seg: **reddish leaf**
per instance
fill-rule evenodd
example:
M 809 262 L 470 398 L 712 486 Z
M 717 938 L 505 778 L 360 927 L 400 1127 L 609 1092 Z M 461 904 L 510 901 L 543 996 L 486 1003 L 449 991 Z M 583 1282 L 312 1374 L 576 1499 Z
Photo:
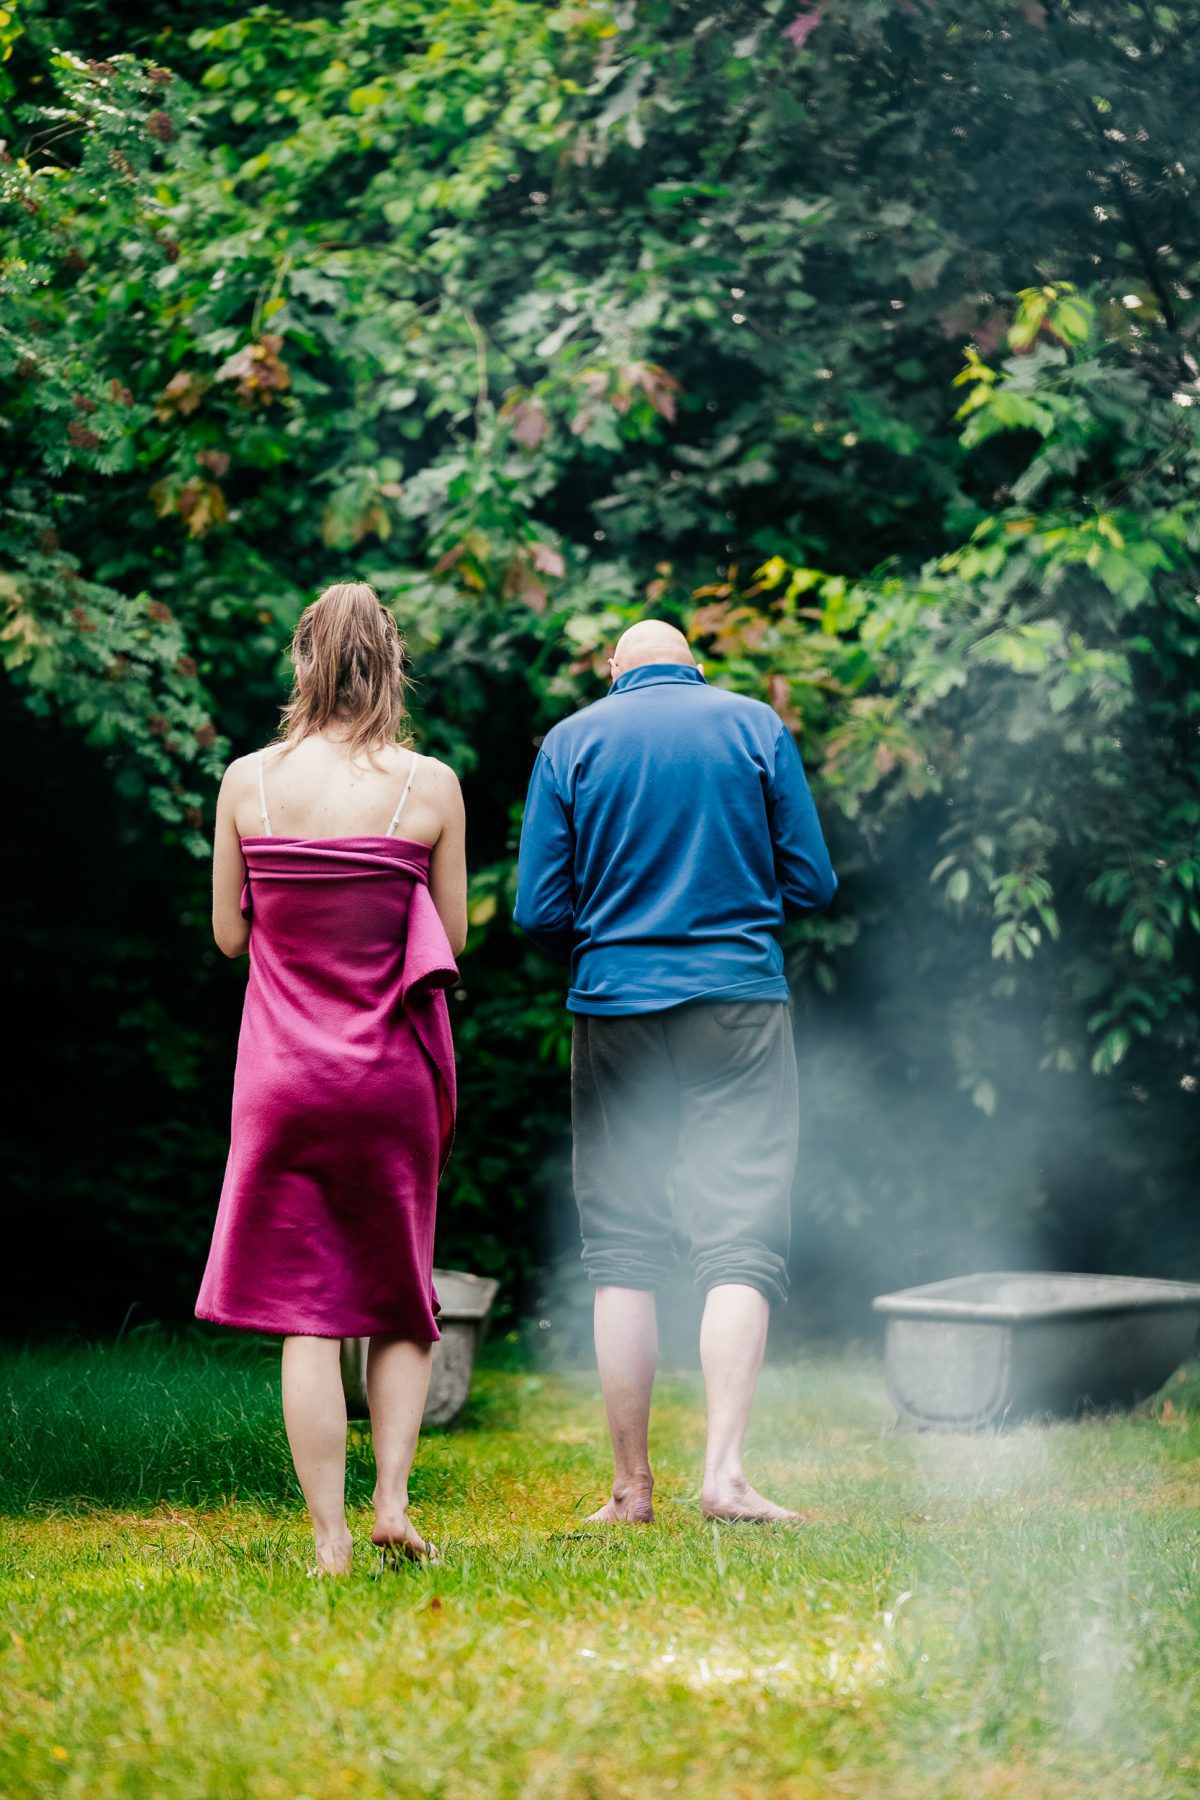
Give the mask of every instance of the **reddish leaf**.
M 819 9 L 810 12 L 798 14 L 783 30 L 783 35 L 793 43 L 797 50 L 801 50 L 811 34 L 822 22 L 822 14 Z
M 634 384 L 640 386 L 653 410 L 670 422 L 674 421 L 676 414 L 674 395 L 680 391 L 680 383 L 664 369 L 655 364 L 634 364 L 621 372 Z
M 544 405 L 536 397 L 519 403 L 513 408 L 512 415 L 514 421 L 513 434 L 517 442 L 530 451 L 536 449 L 549 432 L 549 423 Z
M 176 411 L 182 416 L 187 417 L 197 409 L 200 404 L 205 385 L 202 378 L 192 371 L 179 371 L 167 384 L 159 396 L 156 412 L 160 420 L 170 419 L 172 411 Z
M 265 406 L 272 404 L 275 394 L 287 390 L 291 384 L 290 371 L 279 355 L 284 340 L 278 334 L 266 333 L 256 342 L 245 346 L 225 360 L 216 373 L 219 380 L 236 380 L 238 397 L 250 405 L 258 401 Z
M 545 587 L 530 575 L 526 575 L 517 586 L 517 596 L 538 615 L 546 610 L 547 594 Z
M 561 554 L 551 546 L 536 540 L 531 545 L 533 565 L 539 572 L 559 578 L 565 574 L 565 562 Z
M 771 673 L 766 680 L 770 704 L 791 732 L 797 731 L 801 723 L 800 717 L 792 701 L 791 686 L 787 678 L 779 673 Z

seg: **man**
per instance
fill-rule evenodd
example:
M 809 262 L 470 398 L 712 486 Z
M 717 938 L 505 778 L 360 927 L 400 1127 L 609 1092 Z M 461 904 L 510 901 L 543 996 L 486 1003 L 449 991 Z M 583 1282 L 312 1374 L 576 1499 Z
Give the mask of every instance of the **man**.
M 797 1153 L 799 1101 L 792 1012 L 777 934 L 784 919 L 827 906 L 837 886 L 795 743 L 777 715 L 761 702 L 707 686 L 682 633 L 654 619 L 627 630 L 610 660 L 610 695 L 553 727 L 542 743 L 530 784 L 520 848 L 516 920 L 536 942 L 571 963 L 573 1170 L 586 1270 L 595 1288 L 595 1343 L 614 1455 L 612 1498 L 591 1517 L 599 1522 L 654 1520 L 647 1430 L 658 1349 L 655 1297 L 674 1259 L 668 1181 L 672 1176 L 691 1204 L 691 1258 L 696 1285 L 706 1295 L 700 1343 L 709 1419 L 702 1507 L 713 1518 L 795 1522 L 800 1516 L 761 1496 L 746 1479 L 741 1451 L 773 1305 L 786 1300 L 791 1189 Z

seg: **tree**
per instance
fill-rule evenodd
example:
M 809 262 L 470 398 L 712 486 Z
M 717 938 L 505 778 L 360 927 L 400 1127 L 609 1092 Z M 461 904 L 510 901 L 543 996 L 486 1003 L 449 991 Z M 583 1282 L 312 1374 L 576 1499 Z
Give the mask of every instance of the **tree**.
M 1060 1242 L 1078 1242 L 1069 1150 L 1005 1157 L 998 1147 L 1062 1114 L 1075 1147 L 1132 1143 L 1133 1192 L 1164 1226 L 1184 1215 L 1181 1108 L 1196 1060 L 1191 725 L 1195 201 L 1187 162 L 1188 20 L 1169 10 L 892 6 L 531 5 L 520 0 L 352 0 L 292 18 L 271 8 L 129 54 L 98 35 L 52 53 L 59 20 L 98 33 L 103 8 L 35 8 L 19 50 L 35 100 L 10 144 L 1 367 L 13 478 L 3 525 L 10 674 L 35 710 L 57 707 L 103 750 L 131 840 L 174 897 L 196 886 L 175 846 L 201 847 L 214 761 L 270 731 L 280 649 L 303 600 L 347 569 L 382 586 L 408 634 L 419 673 L 418 729 L 466 778 L 473 825 L 473 940 L 458 1015 L 465 1125 L 449 1182 L 448 1250 L 518 1274 L 541 1254 L 527 1205 L 540 1184 L 560 1185 L 565 1026 L 556 976 L 513 936 L 508 917 L 516 811 L 538 736 L 563 709 L 598 696 L 604 641 L 649 607 L 695 626 L 715 676 L 772 700 L 799 734 L 845 875 L 838 913 L 796 935 L 792 966 L 825 1043 L 852 1032 L 828 1117 L 846 1116 L 867 1070 L 886 1142 L 852 1170 L 823 1148 L 828 1229 L 906 1219 L 912 1270 L 936 1268 L 972 1168 L 971 1228 L 1060 1213 Z M 229 1055 L 207 975 L 187 995 L 196 1025 L 170 1025 L 191 1119 L 167 1162 L 194 1168 L 196 1239 L 215 1180 L 214 1093 L 194 1068 Z M 1106 1199 L 1096 1257 L 1123 1255 L 1135 1241 Z M 145 1051 L 168 1030 L 147 1003 Z

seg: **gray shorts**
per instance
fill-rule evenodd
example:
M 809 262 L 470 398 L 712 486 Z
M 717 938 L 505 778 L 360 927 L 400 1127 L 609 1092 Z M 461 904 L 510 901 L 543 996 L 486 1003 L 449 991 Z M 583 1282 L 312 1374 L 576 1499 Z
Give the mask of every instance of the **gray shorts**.
M 798 1149 L 799 1101 L 792 1006 L 774 1001 L 698 1001 L 657 1012 L 624 1016 L 575 1015 L 572 1044 L 573 1171 L 585 1269 L 592 1283 L 656 1291 L 675 1262 L 671 1189 L 686 1224 L 695 1283 L 702 1292 L 725 1282 L 750 1285 L 778 1304 L 786 1300 L 791 1194 Z

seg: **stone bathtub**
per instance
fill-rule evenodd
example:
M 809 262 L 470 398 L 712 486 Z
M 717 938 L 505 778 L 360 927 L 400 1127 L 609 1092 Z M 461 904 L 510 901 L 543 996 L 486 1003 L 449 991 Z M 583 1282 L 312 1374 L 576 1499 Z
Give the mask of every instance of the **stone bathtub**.
M 442 1337 L 434 1347 L 429 1393 L 423 1417 L 424 1424 L 444 1424 L 456 1417 L 466 1402 L 470 1388 L 474 1360 L 499 1283 L 464 1271 L 434 1269 L 433 1276 L 441 1308 L 437 1322 Z M 367 1418 L 366 1369 L 369 1339 L 350 1337 L 341 1341 L 341 1369 L 349 1417 Z
M 972 1274 L 879 1296 L 872 1307 L 886 1317 L 886 1378 L 901 1430 L 972 1430 L 1038 1416 L 1071 1417 L 1085 1411 L 1131 1406 L 1156 1391 L 1200 1346 L 1200 1284 L 1130 1277 L 1040 1272 Z

